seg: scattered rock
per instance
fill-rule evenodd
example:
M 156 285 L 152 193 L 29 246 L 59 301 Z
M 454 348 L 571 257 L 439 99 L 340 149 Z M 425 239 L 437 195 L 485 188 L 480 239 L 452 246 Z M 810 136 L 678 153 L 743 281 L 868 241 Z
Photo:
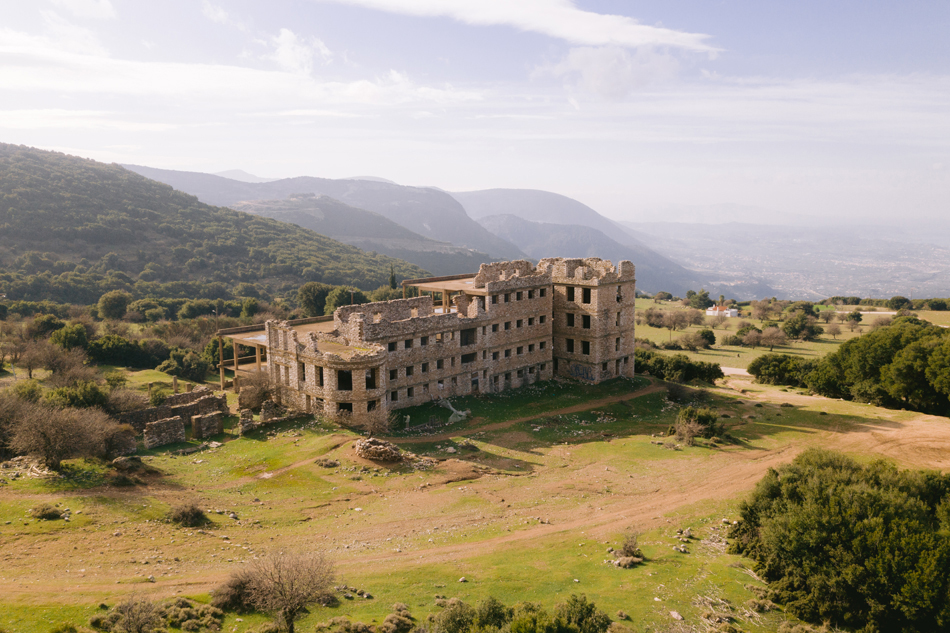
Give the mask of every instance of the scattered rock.
M 465 577 L 461 577 L 458 582 L 463 583 L 467 582 L 467 579 Z
M 671 610 L 670 615 L 673 619 L 682 621 L 684 618 L 676 611 L 672 611 Z

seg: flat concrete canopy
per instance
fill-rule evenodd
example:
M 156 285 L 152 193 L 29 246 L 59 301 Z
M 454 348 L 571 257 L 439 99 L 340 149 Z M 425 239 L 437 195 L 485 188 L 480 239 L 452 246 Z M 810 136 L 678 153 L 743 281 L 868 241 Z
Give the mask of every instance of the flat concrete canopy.
M 406 282 L 404 286 L 411 286 L 422 290 L 434 292 L 459 293 L 464 293 L 468 295 L 487 296 L 487 291 L 483 288 L 474 288 L 474 274 L 466 279 L 462 279 L 440 280 L 436 279 L 431 281 L 421 280 L 414 282 Z

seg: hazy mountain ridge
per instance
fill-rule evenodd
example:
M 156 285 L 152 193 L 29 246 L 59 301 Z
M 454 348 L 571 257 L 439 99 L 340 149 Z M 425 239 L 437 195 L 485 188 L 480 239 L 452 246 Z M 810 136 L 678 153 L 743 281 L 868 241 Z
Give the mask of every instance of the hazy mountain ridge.
M 490 233 L 469 217 L 461 205 L 448 194 L 434 189 L 402 186 L 374 180 L 335 180 L 311 177 L 288 178 L 266 183 L 245 183 L 203 173 L 165 170 L 134 165 L 125 165 L 127 169 L 167 184 L 192 195 L 209 204 L 229 205 L 244 201 L 282 199 L 292 194 L 309 193 L 325 195 L 355 207 L 375 212 L 422 236 L 483 252 L 493 257 L 505 259 L 517 259 L 525 256 L 518 248 Z
M 294 224 L 368 251 L 375 251 L 404 260 L 422 267 L 436 275 L 450 275 L 477 271 L 481 263 L 494 261 L 489 255 L 425 237 L 409 230 L 377 213 L 353 207 L 329 197 L 312 194 L 297 194 L 281 200 L 258 200 L 235 203 L 230 208 Z

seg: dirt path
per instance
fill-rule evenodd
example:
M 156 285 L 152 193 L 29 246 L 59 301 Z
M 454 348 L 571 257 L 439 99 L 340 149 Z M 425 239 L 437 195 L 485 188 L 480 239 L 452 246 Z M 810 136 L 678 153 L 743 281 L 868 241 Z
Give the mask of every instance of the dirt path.
M 586 402 L 581 404 L 496 423 L 478 427 L 476 418 L 472 421 L 472 425 L 460 430 L 441 434 L 407 438 L 386 438 L 392 442 L 398 444 L 441 441 L 473 432 L 493 431 L 508 428 L 516 424 L 536 419 L 566 414 L 585 412 L 600 407 L 637 398 L 666 389 L 662 384 L 655 383 L 637 391 Z

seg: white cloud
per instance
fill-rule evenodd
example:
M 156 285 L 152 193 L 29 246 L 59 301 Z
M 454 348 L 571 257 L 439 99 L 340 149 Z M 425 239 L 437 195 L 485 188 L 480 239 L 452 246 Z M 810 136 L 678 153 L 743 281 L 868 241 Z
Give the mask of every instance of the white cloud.
M 599 95 L 609 100 L 620 100 L 631 92 L 652 84 L 674 78 L 681 63 L 669 53 L 657 51 L 652 47 L 641 47 L 632 52 L 617 46 L 573 47 L 561 62 L 539 68 L 535 74 L 540 75 L 548 74 L 575 82 L 579 88 Z
M 301 38 L 288 29 L 282 28 L 277 36 L 271 38 L 270 43 L 273 47 L 273 52 L 263 57 L 275 62 L 283 69 L 290 72 L 305 74 L 311 74 L 314 58 L 319 56 L 323 63 L 329 63 L 333 56 L 331 52 L 322 41 L 316 38 Z
M 613 45 L 627 47 L 652 46 L 666 46 L 701 52 L 713 53 L 718 50 L 704 42 L 710 36 L 641 24 L 634 19 L 624 16 L 594 13 L 577 8 L 573 0 L 324 0 L 402 14 L 427 17 L 448 17 L 464 23 L 483 26 L 504 25 L 561 39 L 578 45 L 597 46 Z
M 52 4 L 65 10 L 77 17 L 83 18 L 104 19 L 116 18 L 116 13 L 114 8 L 109 0 L 51 0 Z
M 213 3 L 208 0 L 203 0 L 202 7 L 202 12 L 205 17 L 216 23 L 232 27 L 245 32 L 249 30 L 247 26 L 241 21 L 234 18 L 222 7 Z
M 75 52 L 76 47 L 48 37 L 30 35 L 8 29 L 0 29 L 0 103 L 10 104 L 14 95 L 70 94 L 87 95 L 90 100 L 98 101 L 108 96 L 148 97 L 152 100 L 170 100 L 179 104 L 184 100 L 200 101 L 217 106 L 228 104 L 231 110 L 249 110 L 272 109 L 276 103 L 283 112 L 290 109 L 321 109 L 338 105 L 387 106 L 425 102 L 444 104 L 468 102 L 482 98 L 481 91 L 417 85 L 404 75 L 394 73 L 372 80 L 364 79 L 346 82 L 321 82 L 300 73 L 307 70 L 314 55 L 323 55 L 315 43 L 302 44 L 288 31 L 289 36 L 275 38 L 275 60 L 284 70 L 262 70 L 233 65 L 139 61 L 116 59 L 88 52 Z
M 40 14 L 43 20 L 44 28 L 44 36 L 37 36 L 0 28 L 0 47 L 5 43 L 10 44 L 19 49 L 34 53 L 46 50 L 55 50 L 87 55 L 104 56 L 108 53 L 97 37 L 92 31 L 69 22 L 54 11 L 42 10 Z

